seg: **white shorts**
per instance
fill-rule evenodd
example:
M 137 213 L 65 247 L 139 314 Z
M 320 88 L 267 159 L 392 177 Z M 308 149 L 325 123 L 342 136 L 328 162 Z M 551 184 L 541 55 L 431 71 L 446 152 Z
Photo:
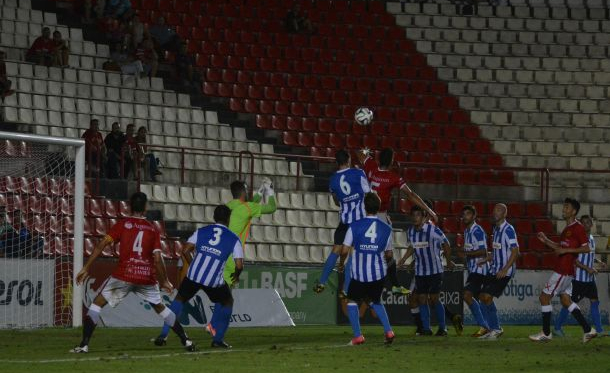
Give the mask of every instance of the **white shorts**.
M 162 303 L 160 291 L 158 284 L 150 285 L 143 285 L 130 283 L 122 280 L 117 279 L 111 276 L 107 281 L 101 293 L 110 306 L 114 308 L 130 293 L 133 293 L 137 295 L 142 299 L 150 304 L 155 305 Z
M 556 295 L 566 294 L 570 296 L 572 295 L 572 276 L 558 274 L 560 273 L 553 272 L 553 273 L 546 284 L 543 290 L 543 293 L 553 296 Z

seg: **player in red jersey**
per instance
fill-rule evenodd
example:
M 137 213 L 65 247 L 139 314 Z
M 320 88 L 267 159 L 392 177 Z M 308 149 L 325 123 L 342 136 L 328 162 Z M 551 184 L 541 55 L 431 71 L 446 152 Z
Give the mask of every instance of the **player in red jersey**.
M 391 221 L 388 212 L 391 204 L 392 190 L 398 189 L 406 194 L 408 199 L 413 203 L 423 209 L 434 223 L 438 223 L 438 218 L 436 214 L 416 193 L 411 190 L 403 179 L 394 171 L 390 170 L 394 160 L 394 151 L 390 148 L 386 148 L 381 151 L 379 158 L 379 165 L 369 154 L 368 148 L 358 152 L 358 156 L 369 181 L 372 190 L 377 193 L 381 201 L 381 205 L 378 217 L 383 221 L 391 225 Z M 393 260 L 388 267 L 388 276 L 392 285 L 392 292 L 400 294 L 408 294 L 409 290 L 399 285 L 396 274 L 396 262 Z
M 130 198 L 132 217 L 123 219 L 114 225 L 101 242 L 97 246 L 76 278 L 77 285 L 84 283 L 89 276 L 89 269 L 102 252 L 106 246 L 116 243 L 120 244 L 119 264 L 105 284 L 101 292 L 92 303 L 84 320 L 83 337 L 80 345 L 70 351 L 76 353 L 87 353 L 90 339 L 100 318 L 101 309 L 108 304 L 114 308 L 130 293 L 134 293 L 150 304 L 157 313 L 163 317 L 165 323 L 170 326 L 177 333 L 186 349 L 190 351 L 194 350 L 194 344 L 189 340 L 173 312 L 162 303 L 157 276 L 160 280 L 162 288 L 169 293 L 173 292 L 173 287 L 167 277 L 165 266 L 161 253 L 160 235 L 158 231 L 145 217 L 147 198 L 146 193 L 136 192 Z
M 542 232 L 538 232 L 538 239 L 546 245 L 554 250 L 559 257 L 555 266 L 554 271 L 539 297 L 543 319 L 543 329 L 540 333 L 529 336 L 530 340 L 540 342 L 547 342 L 552 339 L 551 328 L 551 319 L 552 309 L 551 300 L 554 295 L 559 295 L 563 307 L 569 311 L 582 327 L 584 332 L 583 344 L 596 337 L 597 333 L 589 325 L 582 314 L 577 304 L 572 302 L 571 298 L 572 292 L 572 280 L 575 273 L 575 262 L 579 253 L 588 253 L 590 249 L 588 236 L 584 227 L 576 218 L 580 208 L 580 203 L 573 198 L 565 198 L 563 209 L 563 216 L 566 222 L 566 226 L 560 235 L 560 243 L 553 242 Z

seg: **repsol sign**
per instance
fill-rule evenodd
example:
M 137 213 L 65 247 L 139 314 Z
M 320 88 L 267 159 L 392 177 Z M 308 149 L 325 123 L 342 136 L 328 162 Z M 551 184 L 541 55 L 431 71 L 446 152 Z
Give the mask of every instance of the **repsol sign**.
M 43 281 L 33 281 L 27 280 L 12 280 L 7 282 L 0 280 L 0 306 L 5 306 L 18 304 L 20 306 L 28 306 L 32 305 L 39 306 L 43 306 L 42 293 L 43 285 Z

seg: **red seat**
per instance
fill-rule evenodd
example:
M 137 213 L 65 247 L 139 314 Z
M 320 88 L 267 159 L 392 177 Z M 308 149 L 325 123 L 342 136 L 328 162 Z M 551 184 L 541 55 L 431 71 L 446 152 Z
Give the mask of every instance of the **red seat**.
M 540 251 L 550 251 L 550 249 L 543 243 L 538 239 L 536 235 L 530 235 L 529 239 L 528 240 L 528 246 L 529 250 Z
M 272 123 L 269 117 L 264 115 L 260 115 L 260 114 L 256 116 L 256 126 L 259 128 L 266 129 L 270 129 L 271 127 L 271 123 Z
M 302 130 L 305 132 L 316 132 L 318 129 L 318 119 L 316 118 L 304 118 L 302 122 Z
M 460 169 L 458 172 L 458 183 L 468 184 L 470 184 L 468 185 L 477 184 L 477 180 L 476 173 L 474 170 L 468 169 Z
M 522 262 L 521 267 L 525 269 L 538 269 L 540 266 L 540 258 L 537 254 L 533 253 L 526 253 L 522 255 L 521 264 Z
M 108 228 L 106 219 L 100 218 L 95 218 L 94 221 L 94 225 L 93 234 L 101 236 L 106 235 L 107 230 Z
M 313 137 L 311 134 L 307 133 L 299 133 L 298 136 L 298 143 L 300 146 L 309 147 L 313 145 Z
M 518 202 L 512 202 L 507 204 L 508 215 L 511 216 L 523 216 L 524 214 L 523 204 Z
M 129 205 L 129 201 L 119 201 L 119 213 L 118 217 L 121 218 L 127 217 L 131 215 L 131 210 Z
M 533 232 L 532 224 L 530 220 L 517 220 L 514 224 L 516 232 L 520 235 L 527 234 L 532 234 Z
M 291 109 L 287 102 L 280 101 L 276 101 L 275 104 L 275 109 L 274 109 L 276 114 L 284 115 L 288 115 Z
M 444 232 L 449 233 L 459 233 L 460 231 L 460 226 L 458 220 L 454 218 L 444 218 L 440 221 L 442 222 L 442 227 Z
M 88 203 L 86 203 L 87 208 L 86 213 L 88 216 L 97 217 L 101 217 L 103 213 L 103 211 L 102 200 L 93 198 L 88 200 Z
M 550 220 L 539 220 L 535 222 L 535 231 L 538 232 L 542 232 L 548 235 L 554 234 L 555 230 L 553 224 Z
M 345 139 L 343 135 L 337 134 L 330 134 L 329 141 L 330 146 L 334 147 L 335 148 L 343 148 L 345 145 Z
M 305 107 L 302 103 L 298 102 L 293 102 L 290 106 L 290 112 L 292 115 L 299 116 L 304 116 L 305 114 Z
M 346 144 L 347 148 L 353 149 L 356 148 L 361 148 L 362 146 L 362 138 L 360 135 L 354 134 L 348 134 L 346 138 Z
M 287 131 L 283 133 L 283 143 L 290 146 L 295 146 L 299 145 L 298 139 L 297 136 L 297 132 Z
M 260 100 L 258 109 L 261 113 L 266 114 L 271 114 L 275 112 L 274 106 L 274 102 L 270 101 L 261 101 Z M 248 108 L 247 103 L 251 100 L 246 100 L 246 104 L 245 108 L 247 112 L 255 112 L 257 109 L 256 103 L 252 108 Z
M 466 204 L 465 202 L 461 201 L 452 201 L 450 202 L 451 210 L 452 214 L 457 215 L 461 213 L 463 208 Z
M 526 210 L 528 216 L 533 217 L 541 217 L 546 215 L 546 207 L 544 204 L 540 203 L 528 203 Z
M 292 130 L 300 130 L 300 121 L 296 118 L 281 116 L 276 116 L 274 115 L 271 120 L 271 128 L 279 130 L 283 130 L 287 129 Z
M 155 221 L 152 221 L 153 226 L 156 228 L 162 238 L 166 238 L 166 234 L 165 225 L 163 221 L 153 220 Z
M 104 212 L 103 216 L 109 218 L 115 218 L 118 216 L 118 212 L 119 208 L 117 203 L 119 202 L 106 199 L 105 201 L 104 199 Z
M 456 184 L 457 173 L 455 169 L 441 169 L 440 174 L 440 181 L 445 184 Z

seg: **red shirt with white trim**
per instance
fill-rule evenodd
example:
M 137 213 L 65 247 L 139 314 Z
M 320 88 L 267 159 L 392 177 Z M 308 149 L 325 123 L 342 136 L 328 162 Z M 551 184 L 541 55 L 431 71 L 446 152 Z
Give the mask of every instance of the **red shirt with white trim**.
M 372 190 L 377 193 L 381 201 L 380 212 L 385 212 L 389 210 L 391 203 L 392 190 L 396 188 L 401 189 L 406 184 L 402 177 L 392 171 L 379 169 L 378 165 L 372 157 L 367 157 L 365 160 L 363 165 L 365 173 L 368 179 Z
M 589 244 L 588 236 L 583 225 L 578 221 L 576 221 L 565 227 L 560 236 L 560 247 L 565 248 L 576 249 Z M 564 254 L 559 256 L 559 258 L 555 266 L 554 271 L 562 275 L 575 276 L 575 262 L 579 254 Z
M 160 235 L 155 226 L 144 218 L 133 217 L 129 217 L 118 222 L 111 228 L 107 235 L 113 239 L 113 241 L 119 243 L 119 263 L 112 276 L 120 280 L 135 284 L 146 285 L 153 285 L 157 283 L 154 262 L 154 253 L 161 250 Z

